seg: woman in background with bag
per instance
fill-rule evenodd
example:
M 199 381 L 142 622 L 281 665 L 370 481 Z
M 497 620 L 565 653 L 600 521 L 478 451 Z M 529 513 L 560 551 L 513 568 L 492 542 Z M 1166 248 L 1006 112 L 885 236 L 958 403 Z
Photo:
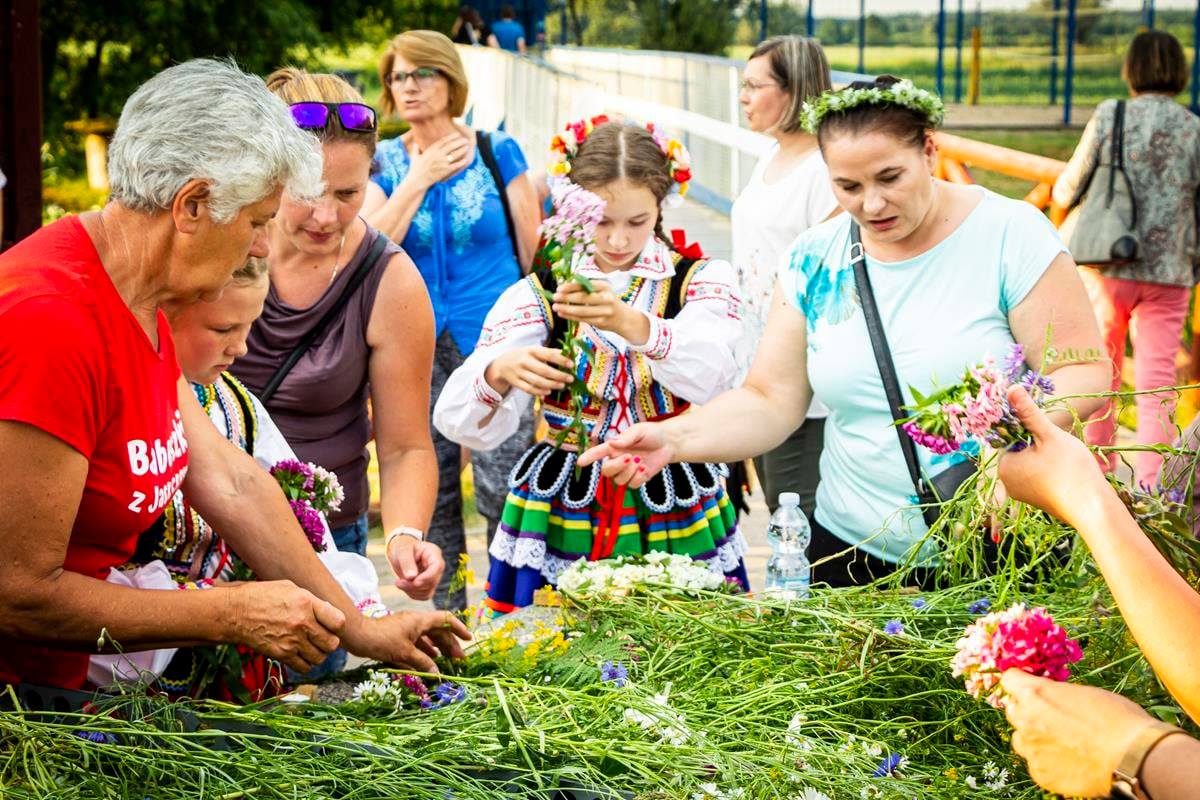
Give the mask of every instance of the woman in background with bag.
M 406 134 L 380 143 L 363 213 L 367 221 L 401 244 L 417 266 L 433 304 L 436 345 L 428 416 L 450 374 L 473 352 L 480 337 L 485 316 L 507 287 L 519 280 L 532 263 L 541 213 L 520 145 L 505 133 L 476 131 L 455 121 L 463 114 L 468 94 L 467 76 L 455 46 L 442 34 L 429 31 L 406 31 L 393 39 L 380 64 L 384 113 L 394 111 L 411 126 Z M 462 449 L 436 431 L 432 434 L 439 469 L 437 503 L 428 534 L 441 548 L 448 563 L 455 566 L 466 549 L 461 489 Z M 533 441 L 534 419 L 530 413 L 512 437 L 493 451 L 472 453 L 476 507 L 487 523 L 489 537 L 494 533 L 507 494 L 508 469 Z M 434 599 L 439 608 L 466 609 L 465 588 L 448 595 L 453 569 L 444 574 Z
M 1173 98 L 1187 86 L 1188 66 L 1181 44 L 1167 32 L 1149 31 L 1136 35 L 1126 53 L 1122 74 L 1132 94 L 1128 101 L 1106 101 L 1097 107 L 1068 165 L 1054 186 L 1053 199 L 1063 206 L 1082 204 L 1071 220 L 1074 231 L 1064 225 L 1064 235 L 1081 264 L 1089 265 L 1080 271 L 1113 363 L 1112 390 L 1119 390 L 1127 334 L 1132 332 L 1136 391 L 1152 391 L 1177 384 L 1175 363 L 1193 284 L 1197 241 L 1196 194 L 1200 181 L 1200 120 Z M 1175 439 L 1174 393 L 1137 395 L 1137 444 L 1165 444 Z M 1107 224 L 1101 199 L 1107 199 L 1109 176 L 1115 179 L 1116 206 L 1129 206 L 1128 232 L 1137 242 L 1132 260 L 1105 264 L 1089 251 L 1106 246 L 1119 219 Z M 1112 445 L 1117 425 L 1116 407 L 1109 402 L 1086 428 L 1086 440 L 1093 445 Z M 1137 482 L 1155 486 L 1163 457 L 1154 452 L 1139 452 L 1132 461 Z M 1116 467 L 1116 453 L 1108 454 L 1108 470 Z
M 1108 367 L 1094 363 L 1042 363 L 1048 329 L 1055 350 L 1084 352 L 1100 347 L 1099 333 L 1074 265 L 1048 220 L 1030 204 L 1002 197 L 978 186 L 961 186 L 932 178 L 937 154 L 932 131 L 941 123 L 944 107 L 937 96 L 889 75 L 821 95 L 805 107 L 805 128 L 817 135 L 839 205 L 847 211 L 801 234 L 785 256 L 765 332 L 745 383 L 684 415 L 662 422 L 638 424 L 584 454 L 580 466 L 605 457 L 604 474 L 636 489 L 670 462 L 721 462 L 749 457 L 772 449 L 803 422 L 815 390 L 829 407 L 810 549 L 814 580 L 837 586 L 867 583 L 902 566 L 929 567 L 939 563 L 938 547 L 925 534 L 938 506 L 914 502 L 918 484 L 936 486 L 943 500 L 974 473 L 974 465 L 960 452 L 939 456 L 915 445 L 894 423 L 913 402 L 912 388 L 927 394 L 986 357 L 1003 358 L 1015 340 L 1023 345 L 1028 366 L 1051 374 L 1060 395 L 1093 393 L 1103 389 Z M 1084 397 L 1071 402 L 1078 414 L 1090 414 L 1099 402 Z M 624 457 L 638 458 L 645 471 L 627 472 Z M 1072 415 L 1059 409 L 1055 421 L 1067 425 Z M 909 578 L 921 583 L 929 574 L 921 569 Z

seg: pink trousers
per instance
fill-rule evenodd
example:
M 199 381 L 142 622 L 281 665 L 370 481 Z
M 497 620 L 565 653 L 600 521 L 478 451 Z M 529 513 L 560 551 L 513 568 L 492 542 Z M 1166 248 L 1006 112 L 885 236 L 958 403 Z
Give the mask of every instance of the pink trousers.
M 1189 307 L 1190 288 L 1105 277 L 1092 269 L 1083 268 L 1080 272 L 1092 302 L 1106 347 L 1114 365 L 1113 390 L 1120 388 L 1127 333 L 1131 334 L 1134 364 L 1134 382 L 1136 391 L 1150 391 L 1177 385 L 1175 359 L 1180 347 L 1182 331 Z M 1137 443 L 1147 445 L 1173 442 L 1177 433 L 1174 417 L 1176 399 L 1174 393 L 1136 395 Z M 1085 431 L 1086 442 L 1093 445 L 1112 445 L 1118 420 L 1111 401 L 1093 416 Z M 1157 484 L 1162 457 L 1154 452 L 1135 452 L 1130 459 L 1137 481 L 1153 487 Z M 1116 468 L 1117 454 L 1109 453 L 1108 469 Z

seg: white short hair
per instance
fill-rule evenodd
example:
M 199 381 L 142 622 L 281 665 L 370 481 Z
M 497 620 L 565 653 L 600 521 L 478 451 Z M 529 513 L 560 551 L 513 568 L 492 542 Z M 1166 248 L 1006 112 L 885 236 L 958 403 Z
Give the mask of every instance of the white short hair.
M 290 196 L 305 200 L 321 196 L 322 151 L 317 137 L 297 127 L 286 104 L 267 90 L 262 78 L 244 73 L 231 62 L 197 58 L 164 70 L 139 87 L 125 103 L 110 147 L 108 165 L 112 199 L 130 209 L 150 213 L 170 208 L 177 193 L 190 181 L 198 179 L 210 182 L 210 212 L 217 223 L 230 222 L 242 208 L 260 201 L 282 186 Z

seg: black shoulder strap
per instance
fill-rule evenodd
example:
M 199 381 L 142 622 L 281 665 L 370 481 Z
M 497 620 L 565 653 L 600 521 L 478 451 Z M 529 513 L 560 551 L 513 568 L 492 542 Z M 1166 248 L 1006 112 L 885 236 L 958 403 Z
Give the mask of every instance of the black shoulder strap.
M 893 419 L 898 423 L 907 417 L 902 408 L 902 394 L 884 329 L 879 314 L 867 270 L 865 251 L 863 247 L 858 222 L 851 221 L 851 263 L 872 346 Z M 922 484 L 915 445 L 901 427 L 897 424 L 895 428 L 907 468 L 918 496 L 922 495 Z
M 494 154 L 489 133 L 477 129 L 476 134 L 476 141 L 480 156 L 491 175 L 496 185 L 503 210 L 510 240 L 514 255 L 520 266 L 520 255 L 517 245 L 517 239 L 515 226 L 505 183 Z
M 1125 118 L 1126 100 L 1119 100 L 1115 111 L 1114 128 L 1112 138 L 1112 162 L 1114 166 L 1110 173 L 1107 201 L 1111 204 L 1114 194 L 1115 173 L 1119 170 L 1127 188 L 1131 209 L 1131 217 L 1130 228 L 1136 229 L 1138 214 L 1137 200 L 1133 190 L 1133 185 L 1124 164 Z
M 279 366 L 260 394 L 259 398 L 265 405 L 269 402 L 287 375 L 304 354 L 345 307 L 354 293 L 362 284 L 374 265 L 382 255 L 389 242 L 388 237 L 381 232 L 376 232 L 376 238 L 365 258 L 359 263 L 354 272 L 348 279 L 340 295 L 313 327 L 307 332 Z

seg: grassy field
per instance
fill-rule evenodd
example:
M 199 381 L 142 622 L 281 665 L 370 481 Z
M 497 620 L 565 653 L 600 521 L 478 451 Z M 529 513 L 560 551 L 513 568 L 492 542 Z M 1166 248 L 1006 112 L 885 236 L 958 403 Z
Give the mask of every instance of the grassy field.
M 1050 56 L 1048 48 L 987 47 L 985 42 L 982 55 L 981 103 L 1046 105 L 1049 101 Z M 1106 98 L 1127 94 L 1120 77 L 1122 54 L 1109 48 L 1077 51 L 1073 95 L 1075 103 L 1094 104 Z M 865 52 L 865 71 L 870 74 L 888 73 L 911 79 L 919 85 L 933 89 L 936 84 L 936 47 L 868 46 Z M 858 50 L 856 45 L 837 45 L 824 48 L 834 70 L 858 70 Z M 944 61 L 946 94 L 953 100 L 955 51 L 947 47 Z M 963 48 L 963 97 L 967 94 L 971 54 L 969 48 Z M 749 55 L 750 47 L 730 47 L 730 57 L 744 59 Z M 1065 59 L 1059 58 L 1059 97 L 1061 101 Z

